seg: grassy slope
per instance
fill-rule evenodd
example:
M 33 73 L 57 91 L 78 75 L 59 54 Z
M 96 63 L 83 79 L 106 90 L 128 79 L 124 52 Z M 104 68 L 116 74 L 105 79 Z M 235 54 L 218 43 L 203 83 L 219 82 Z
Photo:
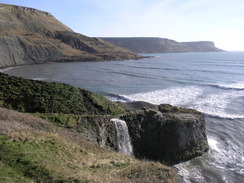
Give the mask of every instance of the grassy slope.
M 118 105 L 108 100 L 104 97 L 98 94 L 93 93 L 88 91 L 65 84 L 53 83 L 37 81 L 28 80 L 0 73 L 0 107 L 3 107 L 16 110 L 22 112 L 26 112 L 33 113 L 37 112 L 42 113 L 55 113 L 74 114 L 78 115 L 83 114 L 107 114 L 116 115 L 125 111 Z
M 78 133 L 66 130 L 60 127 L 57 127 L 41 119 L 22 113 L 2 108 L 0 108 L 0 182 L 174 182 L 175 174 L 171 169 L 159 163 L 140 161 L 128 156 L 104 149 L 87 141 L 80 137 Z

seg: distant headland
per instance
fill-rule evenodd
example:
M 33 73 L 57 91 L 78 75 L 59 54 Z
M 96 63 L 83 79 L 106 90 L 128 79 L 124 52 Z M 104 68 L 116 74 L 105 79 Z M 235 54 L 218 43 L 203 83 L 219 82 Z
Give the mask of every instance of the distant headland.
M 195 52 L 220 52 L 225 51 L 216 47 L 215 46 L 214 42 L 208 41 L 186 42 L 179 42 L 165 38 L 142 37 L 133 37 L 129 38 L 117 37 L 104 37 L 100 39 L 103 39 L 111 43 L 124 48 L 128 49 L 133 52 L 138 53 L 174 53 Z

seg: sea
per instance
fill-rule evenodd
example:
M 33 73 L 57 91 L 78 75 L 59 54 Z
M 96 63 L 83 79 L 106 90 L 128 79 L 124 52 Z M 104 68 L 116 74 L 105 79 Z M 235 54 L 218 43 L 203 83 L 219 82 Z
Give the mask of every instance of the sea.
M 205 115 L 206 127 L 206 131 L 210 150 L 201 156 L 186 162 L 175 165 L 178 173 L 186 183 L 244 183 L 244 52 L 218 52 L 214 53 L 163 53 L 143 54 L 151 57 L 139 60 L 98 62 L 83 62 L 55 63 L 23 66 L 4 69 L 1 71 L 8 74 L 36 80 L 50 81 L 55 82 L 66 83 L 102 94 L 113 101 L 122 101 L 126 102 L 137 101 L 144 101 L 156 104 L 166 103 L 176 106 L 191 108 L 201 111 Z

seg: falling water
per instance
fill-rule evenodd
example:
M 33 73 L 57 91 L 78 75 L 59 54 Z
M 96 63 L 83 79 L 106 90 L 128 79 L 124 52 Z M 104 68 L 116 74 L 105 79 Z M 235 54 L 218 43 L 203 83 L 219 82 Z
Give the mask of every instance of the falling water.
M 110 120 L 115 124 L 115 127 L 117 135 L 117 140 L 118 148 L 119 152 L 133 156 L 133 147 L 132 147 L 127 125 L 125 121 L 115 118 Z

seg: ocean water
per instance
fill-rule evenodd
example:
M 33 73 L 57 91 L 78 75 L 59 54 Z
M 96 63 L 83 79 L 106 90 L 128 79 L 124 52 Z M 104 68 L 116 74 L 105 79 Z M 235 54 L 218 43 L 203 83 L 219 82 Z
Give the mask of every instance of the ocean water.
M 244 52 L 222 52 L 220 53 L 191 53 L 147 54 L 155 57 L 138 60 L 107 62 L 63 63 L 57 63 L 25 66 L 8 69 L 3 72 L 13 75 L 38 80 L 52 81 L 66 83 L 100 93 L 115 101 L 147 101 L 155 104 L 166 103 L 178 106 L 193 108 L 199 110 L 205 114 L 207 136 L 210 149 L 207 153 L 202 156 L 187 162 L 176 165 L 178 172 L 183 178 L 186 183 L 240 183 L 244 182 Z

